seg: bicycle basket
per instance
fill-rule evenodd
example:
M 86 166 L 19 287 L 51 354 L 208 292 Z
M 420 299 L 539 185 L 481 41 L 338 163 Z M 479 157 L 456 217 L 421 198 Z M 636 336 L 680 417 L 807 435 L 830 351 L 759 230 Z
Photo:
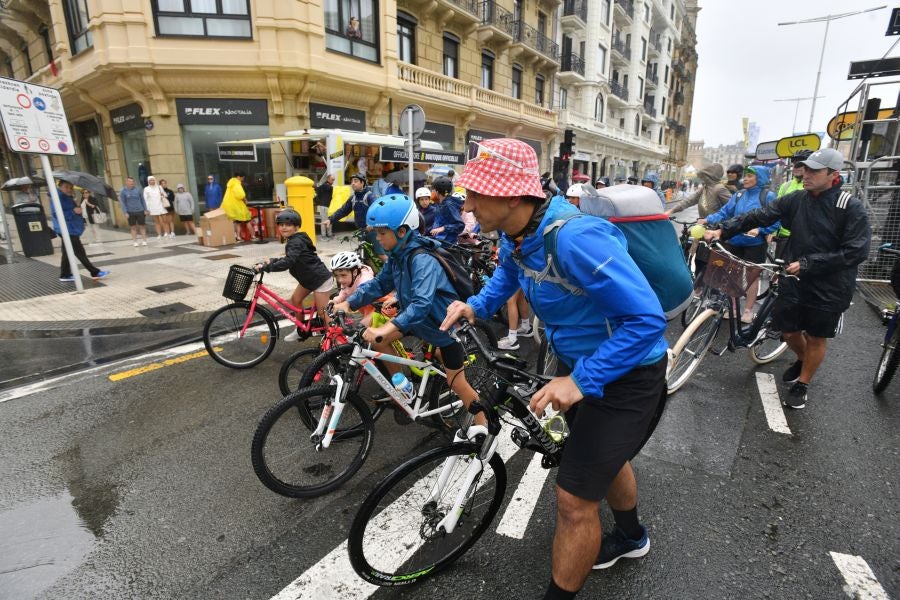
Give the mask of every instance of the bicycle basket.
M 226 280 L 222 294 L 224 297 L 232 300 L 239 301 L 244 299 L 251 286 L 255 276 L 255 272 L 253 269 L 239 265 L 231 265 Z
M 736 259 L 730 255 L 711 247 L 707 264 L 703 273 L 703 281 L 707 285 L 733 297 L 741 297 L 745 295 L 748 288 L 759 278 L 762 268 L 751 264 L 747 264 Z

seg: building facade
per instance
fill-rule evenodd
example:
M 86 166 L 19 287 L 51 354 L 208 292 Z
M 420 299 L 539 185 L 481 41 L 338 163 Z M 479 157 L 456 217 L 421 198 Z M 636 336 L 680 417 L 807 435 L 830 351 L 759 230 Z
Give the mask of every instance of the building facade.
M 631 176 L 641 177 L 651 171 L 657 172 L 661 180 L 676 179 L 686 160 L 694 76 L 697 64 L 695 26 L 699 8 L 694 0 L 565 0 L 559 11 L 561 60 L 556 97 L 560 113 L 560 128 L 576 132 L 576 150 L 573 156 L 573 171 L 589 175 L 592 181 L 601 176 L 619 179 Z
M 218 162 L 216 142 L 263 138 L 305 128 L 335 128 L 397 134 L 399 113 L 409 102 L 422 106 L 428 120 L 423 138 L 439 142 L 445 149 L 462 151 L 467 141 L 507 135 L 529 141 L 548 169 L 559 121 L 551 102 L 560 53 L 554 41 L 558 1 L 390 0 L 314 0 L 302 3 L 261 0 L 1 0 L 0 12 L 0 75 L 59 89 L 79 153 L 66 165 L 100 175 L 118 190 L 128 175 L 142 182 L 151 174 L 187 186 L 202 203 L 207 174 L 224 180 L 237 170 L 247 173 L 249 196 L 263 200 L 292 171 L 314 168 L 308 147 L 259 146 L 256 162 Z M 15 176 L 30 168 L 4 151 L 6 175 Z

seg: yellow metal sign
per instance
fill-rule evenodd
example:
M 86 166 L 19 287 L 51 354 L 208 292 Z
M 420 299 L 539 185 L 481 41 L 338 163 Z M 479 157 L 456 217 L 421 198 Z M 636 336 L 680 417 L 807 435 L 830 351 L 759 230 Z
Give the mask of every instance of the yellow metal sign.
M 857 112 L 844 112 L 832 118 L 829 122 L 826 129 L 828 135 L 835 140 L 848 140 L 852 138 L 852 134 L 857 120 Z M 881 120 L 890 118 L 892 114 L 896 111 L 896 107 L 895 108 L 882 109 L 878 112 L 877 119 Z
M 818 135 L 814 134 L 805 134 L 805 135 L 786 137 L 779 140 L 776 146 L 776 152 L 779 157 L 784 158 L 789 158 L 799 151 L 806 150 L 813 152 L 820 149 L 821 141 Z

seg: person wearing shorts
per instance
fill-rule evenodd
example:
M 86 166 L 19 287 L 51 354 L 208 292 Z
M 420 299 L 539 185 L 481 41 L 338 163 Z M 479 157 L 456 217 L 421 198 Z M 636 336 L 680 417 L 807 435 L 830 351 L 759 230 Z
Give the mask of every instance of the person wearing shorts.
M 531 397 L 531 409 L 540 417 L 548 405 L 565 414 L 570 429 L 556 481 L 557 517 L 552 556 L 552 573 L 544 599 L 574 598 L 592 569 L 603 569 L 623 558 L 639 558 L 649 551 L 649 532 L 638 520 L 636 479 L 630 462 L 652 433 L 664 407 L 667 344 L 664 338 L 666 320 L 656 294 L 628 254 L 624 234 L 607 220 L 582 214 L 562 197 L 545 201 L 535 151 L 520 139 L 493 139 L 470 144 L 467 164 L 457 183 L 468 191 L 463 210 L 473 213 L 483 229 L 502 231 L 498 268 L 478 295 L 450 305 L 441 328 L 449 328 L 461 318 L 488 317 L 521 288 L 534 313 L 544 322 L 547 339 L 564 370 Z M 558 229 L 552 275 L 549 271 L 543 233 L 551 222 L 569 219 Z M 617 526 L 603 536 L 598 504 L 604 497 L 612 510 Z
M 142 237 L 142 245 L 147 246 L 146 223 L 146 217 L 149 213 L 141 190 L 136 187 L 135 180 L 131 177 L 127 177 L 125 185 L 120 192 L 119 197 L 120 205 L 123 213 L 127 215 L 132 240 L 135 247 L 139 245 L 137 239 L 138 228 Z
M 808 386 L 824 359 L 828 340 L 834 337 L 840 328 L 842 314 L 850 305 L 856 285 L 857 266 L 868 258 L 871 233 L 865 208 L 860 200 L 841 190 L 840 171 L 844 165 L 844 158 L 836 149 L 819 149 L 798 163 L 803 166 L 803 189 L 788 193 L 765 206 L 721 223 L 721 231 L 707 231 L 705 238 L 729 240 L 741 232 L 779 222 L 791 232 L 783 252 L 786 273 L 800 278 L 782 277 L 779 297 L 773 311 L 773 323 L 781 330 L 784 340 L 798 358 L 782 375 L 782 380 L 791 386 L 782 403 L 792 409 L 803 409 L 808 401 Z

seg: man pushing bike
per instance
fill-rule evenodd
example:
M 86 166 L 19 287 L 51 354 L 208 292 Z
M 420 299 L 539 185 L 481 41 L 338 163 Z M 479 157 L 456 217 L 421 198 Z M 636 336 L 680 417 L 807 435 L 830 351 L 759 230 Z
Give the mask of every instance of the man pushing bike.
M 521 287 L 536 315 L 546 324 L 546 334 L 560 363 L 559 375 L 532 396 L 531 409 L 540 416 L 548 405 L 565 413 L 570 431 L 557 479 L 557 523 L 552 552 L 552 576 L 544 599 L 574 598 L 592 568 L 607 568 L 623 557 L 634 558 L 645 555 L 649 549 L 649 535 L 637 518 L 637 488 L 630 462 L 653 432 L 665 398 L 666 319 L 649 283 L 627 253 L 624 235 L 608 221 L 582 214 L 562 198 L 545 202 L 534 149 L 516 139 L 494 139 L 470 144 L 468 162 L 457 184 L 468 190 L 464 210 L 473 212 L 483 230 L 501 230 L 500 263 L 491 279 L 478 295 L 450 304 L 441 329 L 448 329 L 462 318 L 488 317 Z M 613 511 L 617 528 L 602 538 L 599 503 L 604 496 Z M 548 257 L 543 237 L 555 228 L 557 255 Z

